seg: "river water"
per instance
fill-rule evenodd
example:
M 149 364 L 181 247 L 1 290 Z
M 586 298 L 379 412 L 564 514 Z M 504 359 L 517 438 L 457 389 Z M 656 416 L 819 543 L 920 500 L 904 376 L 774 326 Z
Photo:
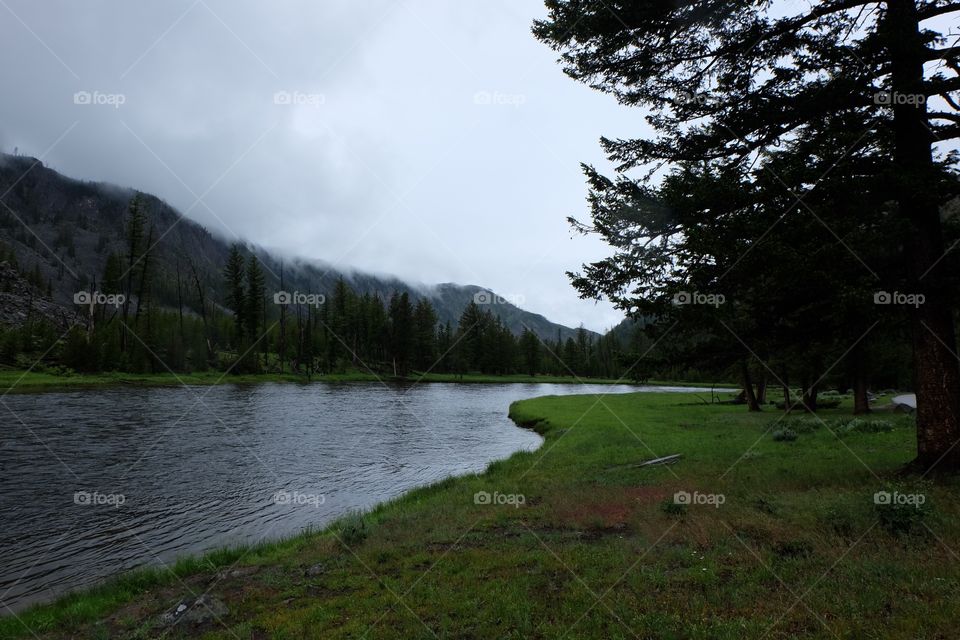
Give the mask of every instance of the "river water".
M 534 384 L 422 384 L 394 387 L 374 383 L 316 384 L 273 384 L 167 388 L 118 388 L 7 395 L 0 405 L 0 606 L 14 611 L 134 568 L 167 563 L 182 555 L 203 553 L 214 548 L 285 537 L 309 527 L 320 527 L 351 510 L 362 509 L 449 476 L 483 471 L 490 462 L 541 445 L 540 436 L 515 426 L 507 417 L 508 405 L 515 400 L 545 395 L 685 390 L 681 388 Z

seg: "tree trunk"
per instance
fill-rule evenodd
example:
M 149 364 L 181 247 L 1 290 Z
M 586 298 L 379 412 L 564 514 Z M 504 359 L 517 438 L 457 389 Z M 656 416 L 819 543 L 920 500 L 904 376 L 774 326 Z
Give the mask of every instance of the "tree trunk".
M 747 362 L 744 359 L 741 363 L 741 375 L 744 397 L 748 406 L 748 410 L 752 412 L 761 411 L 755 394 Z
M 293 366 L 294 370 L 299 371 L 301 364 L 303 361 L 303 330 L 301 312 L 299 303 L 298 302 L 296 315 L 297 323 L 297 341 L 295 359 Z
M 285 363 L 286 317 L 287 305 L 280 305 L 280 320 L 279 324 L 280 330 L 278 346 L 279 358 L 279 369 L 281 374 L 284 374 Z M 280 291 L 285 291 L 284 286 L 284 266 L 281 261 L 280 270 Z
M 853 361 L 853 372 L 854 380 L 853 384 L 854 402 L 854 415 L 862 415 L 870 412 L 869 400 L 867 394 L 867 379 L 865 369 L 863 350 L 859 342 L 851 354 Z
M 813 413 L 817 412 L 818 387 L 816 384 L 810 385 L 806 384 L 808 380 L 804 380 L 804 383 L 802 387 L 802 397 L 801 402 L 803 407 L 806 412 Z
M 865 414 L 871 411 L 869 403 L 869 399 L 867 393 L 867 387 L 865 379 L 859 376 L 855 383 L 854 390 L 854 415 L 860 415 Z
M 942 470 L 955 470 L 960 468 L 960 447 L 956 446 L 960 437 L 960 371 L 951 353 L 939 340 L 949 340 L 948 344 L 956 344 L 952 319 L 948 309 L 927 309 L 918 311 L 914 329 L 914 358 L 917 404 L 918 466 L 925 470 L 930 470 L 935 466 Z
M 183 301 L 182 286 L 180 268 L 180 262 L 177 258 L 176 267 L 177 289 L 179 324 L 179 331 L 181 342 L 186 348 L 185 341 L 184 321 L 183 308 Z
M 193 261 L 188 258 L 188 264 L 190 268 L 198 296 L 201 317 L 204 330 L 204 340 L 206 347 L 205 361 L 209 365 L 213 365 L 213 348 L 210 339 L 210 334 L 207 320 L 205 298 L 202 284 Z
M 87 338 L 88 342 L 92 339 L 95 329 L 96 317 L 95 319 L 96 310 L 96 306 L 92 298 L 89 307 L 87 326 Z M 97 290 L 96 280 L 94 279 L 90 288 L 91 296 L 96 296 Z
M 908 222 L 907 259 L 916 293 L 921 293 L 926 299 L 914 310 L 913 325 L 914 365 L 917 400 L 917 432 L 918 456 L 914 465 L 926 471 L 936 467 L 941 470 L 960 470 L 960 447 L 955 446 L 960 440 L 960 362 L 950 353 L 957 348 L 950 291 L 942 282 L 942 264 L 938 270 L 935 266 L 944 254 L 944 243 L 935 183 L 936 175 L 931 148 L 933 140 L 929 127 L 926 100 L 893 100 L 896 179 L 895 185 L 900 218 Z M 915 0 L 887 0 L 887 22 L 883 25 L 891 62 L 891 88 L 895 96 L 912 96 L 925 94 L 923 61 L 925 44 L 920 34 Z
M 269 340 L 266 321 L 267 311 L 265 296 L 261 302 L 262 328 L 263 331 L 261 339 L 261 351 L 263 360 L 263 364 L 265 371 L 269 371 L 269 357 L 268 342 Z
M 146 244 L 147 249 L 143 256 L 143 264 L 141 268 L 140 279 L 138 288 L 136 309 L 133 322 L 134 330 L 137 330 L 142 308 L 145 302 L 145 291 L 149 283 L 148 279 L 150 276 L 149 271 L 149 264 L 151 256 L 152 241 L 154 229 L 151 225 Z
M 153 315 L 152 310 L 152 298 L 149 292 L 146 292 L 146 341 L 150 348 L 146 349 L 148 361 L 151 373 L 156 373 L 156 368 L 157 360 L 154 355 L 156 350 L 153 348 L 154 342 L 152 336 L 151 319 Z M 138 301 L 138 312 L 139 310 L 139 299 Z M 146 255 L 149 257 L 149 253 Z
M 767 400 L 767 381 L 766 376 L 762 376 L 760 380 L 758 380 L 756 387 L 756 398 L 758 405 L 762 405 L 766 404 Z

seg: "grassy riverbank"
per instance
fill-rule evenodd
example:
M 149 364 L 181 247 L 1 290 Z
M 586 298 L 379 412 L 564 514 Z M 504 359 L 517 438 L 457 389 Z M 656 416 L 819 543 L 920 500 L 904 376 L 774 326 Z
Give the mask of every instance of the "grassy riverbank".
M 548 397 L 516 403 L 510 410 L 515 420 L 544 434 L 543 448 L 493 464 L 485 474 L 454 479 L 411 493 L 360 518 L 348 518 L 326 531 L 247 551 L 235 550 L 181 563 L 171 571 L 143 572 L 102 588 L 0 620 L 0 637 L 65 637 L 370 638 L 618 638 L 953 638 L 960 613 L 960 500 L 956 481 L 937 484 L 897 476 L 898 469 L 914 454 L 911 418 L 877 412 L 877 422 L 841 423 L 849 408 L 823 412 L 826 427 L 813 418 L 790 423 L 797 440 L 774 440 L 779 413 L 747 414 L 742 407 L 703 404 L 692 394 L 631 394 L 627 395 Z M 185 597 L 206 592 L 228 610 L 197 625 L 160 623 L 159 616 Z M 923 507 L 876 505 L 875 491 L 923 497 Z M 669 454 L 684 455 L 675 465 L 638 467 L 636 462 Z M 692 504 L 676 504 L 676 493 L 689 492 Z
M 302 375 L 271 373 L 236 375 L 215 371 L 175 374 L 168 373 L 146 374 L 113 372 L 94 374 L 71 373 L 67 374 L 14 370 L 0 370 L 0 394 L 76 388 L 88 388 L 118 386 L 160 386 L 230 384 L 246 384 L 268 382 L 291 382 L 295 383 L 324 382 L 411 382 L 488 383 L 540 383 L 573 384 L 583 383 L 596 384 L 634 384 L 630 381 L 600 378 L 578 378 L 571 376 L 486 375 L 478 374 L 468 374 L 414 373 L 404 378 L 374 374 L 360 371 L 319 375 L 308 378 Z M 651 381 L 647 384 L 679 384 L 709 388 L 712 384 Z

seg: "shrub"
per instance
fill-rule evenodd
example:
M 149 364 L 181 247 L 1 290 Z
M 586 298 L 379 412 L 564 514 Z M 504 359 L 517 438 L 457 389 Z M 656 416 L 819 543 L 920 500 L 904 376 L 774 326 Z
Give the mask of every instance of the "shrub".
M 771 515 L 776 515 L 779 511 L 779 506 L 773 500 L 763 496 L 759 496 L 752 502 L 752 506 L 759 511 Z
M 835 390 L 830 390 L 819 393 L 819 398 L 836 399 L 848 399 L 853 397 L 853 394 L 848 392 L 844 393 L 841 393 Z
M 932 513 L 932 508 L 926 499 L 926 493 L 916 487 L 911 488 L 896 484 L 887 487 L 885 491 L 877 492 L 874 496 L 874 505 L 881 527 L 893 535 L 904 535 L 914 533 L 924 533 L 925 528 L 921 526 Z
M 773 440 L 780 442 L 791 442 L 797 440 L 798 434 L 790 428 L 783 428 L 773 431 Z
M 810 434 L 817 430 L 822 424 L 818 419 L 804 418 L 800 418 L 792 420 L 784 426 L 798 434 Z
M 833 429 L 838 435 L 844 435 L 852 433 L 872 433 L 889 432 L 893 430 L 893 424 L 885 420 L 871 419 L 853 418 L 840 425 Z
M 813 433 L 819 429 L 823 423 L 819 418 L 813 417 L 790 417 L 779 419 L 769 424 L 766 428 L 769 429 L 776 427 L 780 430 L 788 430 L 798 434 L 809 434 Z
M 926 518 L 928 509 L 907 505 L 877 504 L 876 509 L 880 524 L 885 530 L 894 535 L 902 535 L 916 532 L 919 526 Z
M 352 546 L 358 544 L 364 540 L 370 534 L 370 525 L 368 521 L 361 512 L 354 511 L 348 514 L 339 520 L 335 529 L 338 537 L 345 545 Z
M 681 516 L 685 515 L 687 512 L 687 505 L 675 502 L 673 498 L 668 498 L 661 503 L 660 510 L 668 515 Z
M 837 507 L 830 507 L 823 516 L 823 522 L 832 529 L 834 533 L 844 538 L 850 538 L 854 536 L 857 528 L 855 519 L 848 509 Z
M 813 554 L 814 550 L 812 543 L 805 540 L 788 540 L 777 543 L 774 547 L 774 553 L 781 558 L 787 559 L 792 558 L 804 558 Z

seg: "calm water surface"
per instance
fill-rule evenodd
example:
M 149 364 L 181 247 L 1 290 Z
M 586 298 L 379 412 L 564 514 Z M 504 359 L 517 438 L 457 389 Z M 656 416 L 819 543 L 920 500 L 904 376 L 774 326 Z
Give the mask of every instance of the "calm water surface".
M 417 487 L 454 475 L 483 471 L 491 461 L 540 446 L 540 436 L 516 427 L 506 416 L 511 401 L 548 394 L 617 393 L 642 390 L 627 386 L 523 384 L 423 384 L 388 388 L 380 384 L 315 384 L 126 389 L 122 388 L 5 396 L 0 451 L 0 608 L 17 610 L 129 569 L 172 562 L 178 556 L 288 536 L 309 527 L 320 527 L 350 510 L 363 509 Z M 685 389 L 649 387 L 656 391 Z

